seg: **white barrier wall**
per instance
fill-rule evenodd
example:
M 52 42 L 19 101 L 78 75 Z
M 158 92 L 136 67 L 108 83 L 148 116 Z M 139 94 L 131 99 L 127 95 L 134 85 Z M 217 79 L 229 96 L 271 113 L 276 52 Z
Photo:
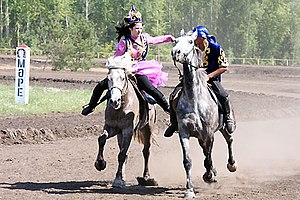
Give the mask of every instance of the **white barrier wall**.
M 29 98 L 29 79 L 30 73 L 29 75 L 30 69 L 30 49 L 28 46 L 24 45 L 20 45 L 20 46 L 16 48 L 16 64 L 15 85 L 15 103 L 18 104 L 28 104 Z

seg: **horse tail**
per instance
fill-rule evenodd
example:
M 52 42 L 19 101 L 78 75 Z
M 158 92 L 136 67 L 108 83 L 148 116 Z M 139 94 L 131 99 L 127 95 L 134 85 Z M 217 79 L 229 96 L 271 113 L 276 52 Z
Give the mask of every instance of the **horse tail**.
M 134 131 L 133 138 L 137 141 L 142 144 L 145 144 L 146 141 L 151 141 L 151 144 L 155 144 L 158 145 L 157 141 L 155 140 L 155 136 L 159 134 L 158 129 L 156 122 L 157 118 L 156 117 L 156 110 L 155 106 L 149 106 L 149 104 L 146 105 L 148 116 L 146 123 L 145 121 L 141 123 L 141 121 L 140 120 L 135 130 Z
M 139 143 L 141 144 L 145 144 L 145 138 L 143 132 L 144 131 L 138 130 L 136 131 L 135 131 L 133 135 L 134 139 L 135 140 Z
M 133 137 L 138 143 L 143 144 L 147 141 L 151 141 L 151 144 L 154 144 L 158 146 L 158 142 L 156 140 L 154 136 L 157 135 L 158 135 L 158 130 L 156 127 L 154 131 L 152 126 L 151 128 L 149 125 L 147 125 L 142 129 L 141 129 L 134 131 Z M 150 137 L 150 140 L 149 139 Z

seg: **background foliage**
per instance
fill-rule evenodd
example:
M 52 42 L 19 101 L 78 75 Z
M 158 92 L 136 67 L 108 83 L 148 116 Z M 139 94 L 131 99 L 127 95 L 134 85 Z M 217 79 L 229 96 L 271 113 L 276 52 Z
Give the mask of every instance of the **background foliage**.
M 133 3 L 142 14 L 144 23 L 144 31 L 153 36 L 167 34 L 178 36 L 181 29 L 189 30 L 198 25 L 203 25 L 207 26 L 211 34 L 215 35 L 227 54 L 233 57 L 241 57 L 283 59 L 300 59 L 300 0 L 294 0 L 200 0 L 146 0 L 142 1 L 132 0 L 51 0 L 25 0 L 21 1 L 9 0 L 0 0 L 0 48 L 14 48 L 22 43 L 29 45 L 33 54 L 48 55 L 51 59 L 57 71 L 65 67 L 73 70 L 91 68 L 91 59 L 97 56 L 105 58 L 112 55 L 115 49 L 116 35 L 114 26 L 124 18 Z M 151 46 L 150 54 L 155 55 L 164 55 L 169 56 L 170 45 Z

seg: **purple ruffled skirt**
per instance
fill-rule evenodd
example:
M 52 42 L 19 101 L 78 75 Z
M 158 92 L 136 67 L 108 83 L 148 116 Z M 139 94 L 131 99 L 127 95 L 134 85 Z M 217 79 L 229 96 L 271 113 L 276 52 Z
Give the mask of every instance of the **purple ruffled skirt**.
M 147 76 L 149 80 L 153 85 L 155 87 L 165 86 L 168 79 L 168 74 L 162 71 L 162 67 L 163 67 L 158 61 L 154 60 L 149 60 L 144 61 L 140 61 L 136 63 L 132 66 L 135 70 L 136 68 L 136 73 L 138 74 Z

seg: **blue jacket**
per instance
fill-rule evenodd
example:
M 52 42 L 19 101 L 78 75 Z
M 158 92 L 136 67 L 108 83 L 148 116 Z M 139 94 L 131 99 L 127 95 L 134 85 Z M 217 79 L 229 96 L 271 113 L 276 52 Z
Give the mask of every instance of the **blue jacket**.
M 210 36 L 207 40 L 208 40 L 208 45 L 205 49 L 203 53 L 204 53 L 202 61 L 203 61 L 203 66 L 207 68 L 206 70 L 207 74 L 211 73 L 214 71 L 215 71 L 221 67 L 226 67 L 229 65 L 226 56 L 225 58 L 225 54 L 220 44 L 217 43 L 215 38 L 214 36 Z M 220 81 L 221 81 L 221 75 L 217 76 L 219 77 L 215 77 Z

